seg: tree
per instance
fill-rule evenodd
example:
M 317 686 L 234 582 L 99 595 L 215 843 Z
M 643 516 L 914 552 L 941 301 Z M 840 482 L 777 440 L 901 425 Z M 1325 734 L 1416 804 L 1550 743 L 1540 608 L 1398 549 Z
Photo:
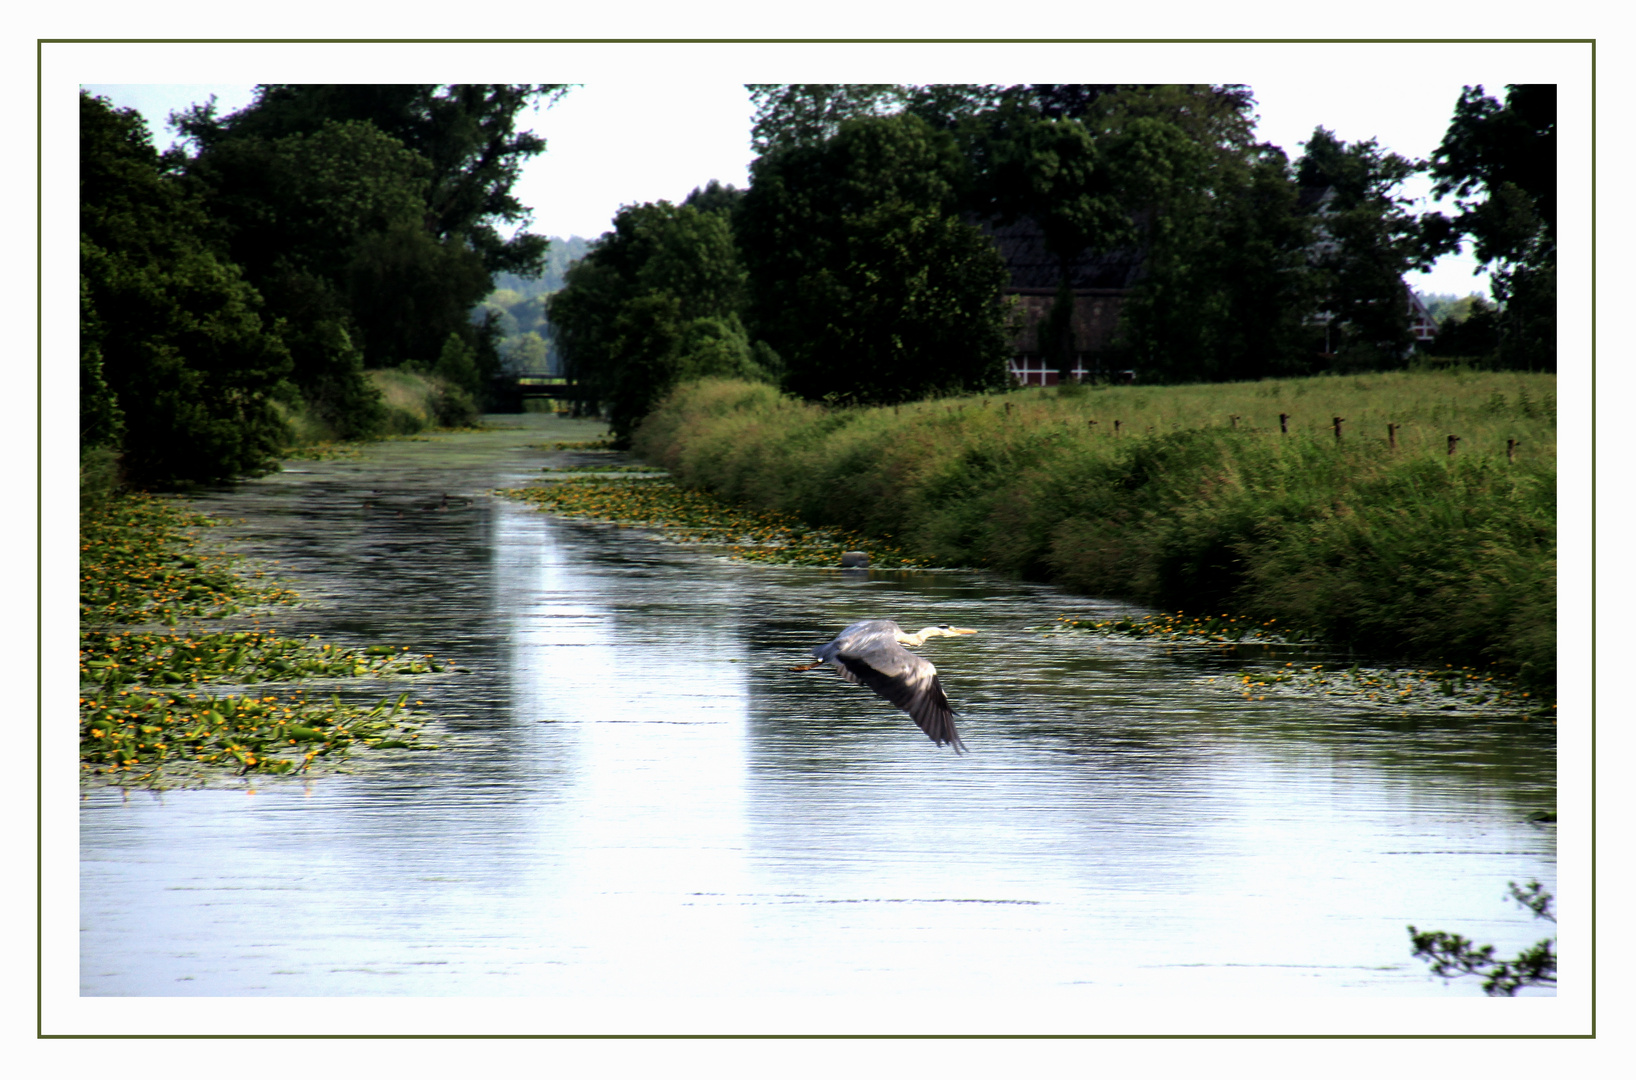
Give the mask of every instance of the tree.
M 1253 98 L 1239 86 L 1157 86 L 1104 90 L 1087 98 L 1081 123 L 1090 132 L 1105 205 L 1096 243 L 1103 251 L 1115 246 L 1133 247 L 1143 255 L 1142 274 L 1123 313 L 1119 339 L 1124 363 L 1141 370 L 1143 379 L 1168 382 L 1254 378 L 1298 371 L 1303 322 L 1310 310 L 1311 291 L 1303 273 L 1311 231 L 1299 213 L 1297 191 L 1282 151 L 1253 141 Z
M 975 227 L 960 220 L 955 196 L 963 165 L 953 137 L 910 115 L 841 121 L 834 137 L 817 145 L 791 145 L 760 157 L 752 166 L 752 184 L 734 221 L 750 278 L 750 328 L 783 359 L 787 389 L 808 398 L 866 402 L 909 400 L 937 392 L 1003 385 L 1007 318 L 1001 294 L 1006 272 L 1000 255 Z
M 1402 182 L 1426 166 L 1380 148 L 1375 139 L 1348 144 L 1320 126 L 1304 145 L 1305 153 L 1297 164 L 1297 182 L 1304 188 L 1327 193 L 1316 207 L 1316 226 L 1321 240 L 1313 267 L 1333 338 L 1327 351 L 1338 353 L 1346 365 L 1370 367 L 1397 366 L 1413 347 L 1403 275 L 1410 270 L 1429 268 L 1434 254 L 1426 242 L 1426 225 L 1408 211 L 1411 201 L 1399 193 Z
M 1180 293 L 1211 298 L 1197 306 L 1198 318 L 1214 313 L 1203 363 L 1189 375 L 1207 380 L 1235 380 L 1306 374 L 1310 368 L 1307 322 L 1314 308 L 1314 284 L 1305 272 L 1312 231 L 1310 220 L 1300 212 L 1299 193 L 1286 158 L 1280 148 L 1262 145 L 1251 150 L 1242 171 L 1236 171 L 1211 203 L 1210 239 L 1199 260 L 1197 293 Z M 1168 318 L 1178 321 L 1186 317 L 1174 311 Z
M 464 326 L 467 314 L 460 301 L 482 287 L 480 269 L 471 253 L 438 243 L 424 231 L 427 162 L 366 121 L 326 121 L 314 131 L 273 137 L 218 138 L 209 157 L 189 162 L 188 175 L 204 192 L 234 255 L 285 324 L 294 363 L 292 379 L 317 414 L 341 435 L 368 435 L 381 420 L 380 397 L 363 375 L 364 365 L 393 366 L 410 357 L 432 358 L 451 326 Z
M 711 212 L 662 202 L 623 207 L 614 220 L 614 226 L 568 274 L 566 287 L 548 300 L 547 309 L 571 377 L 590 398 L 606 405 L 615 441 L 626 443 L 637 422 L 679 381 L 711 375 L 766 379 L 741 321 L 745 278 L 725 212 Z
M 545 141 L 532 133 L 516 131 L 518 116 L 524 107 L 550 107 L 572 88 L 562 84 L 266 84 L 258 87 L 255 102 L 236 113 L 217 119 L 213 102 L 171 117 L 183 135 L 197 145 L 199 158 L 208 158 L 223 142 L 235 139 L 273 139 L 316 132 L 329 122 L 362 121 L 391 137 L 427 164 L 424 227 L 439 242 L 458 240 L 477 253 L 488 273 L 509 272 L 529 275 L 541 272 L 547 241 L 526 231 L 504 240 L 497 226 L 526 225 L 531 213 L 510 193 L 526 160 L 544 151 Z
M 1136 239 L 1130 213 L 1120 201 L 1092 130 L 1078 120 L 1046 118 L 1010 107 L 994 113 L 967 138 L 967 151 L 975 167 L 963 201 L 980 216 L 1007 224 L 1025 216 L 1040 223 L 1049 250 L 1058 258 L 1066 281 L 1068 263 L 1089 245 L 1103 251 Z
M 842 121 L 897 112 L 903 104 L 903 90 L 898 84 L 746 84 L 755 108 L 752 130 L 751 147 L 759 155 L 800 146 L 816 146 L 835 136 Z
M 684 205 L 690 206 L 702 211 L 713 212 L 724 212 L 730 217 L 744 196 L 745 192 L 731 184 L 723 185 L 717 179 L 711 179 L 706 186 L 694 188 L 684 201 Z
M 542 373 L 547 370 L 549 351 L 548 343 L 538 332 L 530 331 L 506 340 L 504 351 L 505 364 L 509 369 L 521 372 Z
M 1556 959 L 1554 938 L 1543 939 L 1510 960 L 1494 960 L 1494 945 L 1479 946 L 1459 935 L 1439 931 L 1421 932 L 1411 925 L 1408 929 L 1416 956 L 1428 960 L 1433 974 L 1445 979 L 1473 975 L 1484 976 L 1483 990 L 1490 996 L 1514 996 L 1523 986 L 1556 986 Z M 1512 898 L 1540 918 L 1556 923 L 1551 896 L 1538 881 L 1531 881 L 1524 888 L 1509 882 L 1509 891 Z
M 1500 311 L 1480 295 L 1472 294 L 1455 301 L 1446 308 L 1436 336 L 1427 351 L 1438 356 L 1480 359 L 1494 356 L 1500 346 Z
M 362 376 L 363 368 L 434 363 L 452 332 L 474 350 L 480 376 L 498 370 L 498 328 L 470 320 L 471 309 L 491 290 L 496 272 L 538 273 L 545 267 L 546 239 L 520 231 L 507 240 L 499 230 L 527 223 L 528 211 L 510 192 L 526 160 L 544 149 L 543 139 L 515 129 L 519 112 L 527 105 L 556 100 L 563 86 L 476 85 L 263 85 L 250 107 L 218 118 L 212 102 L 173 117 L 196 152 L 177 166 L 202 190 L 235 257 L 291 329 L 296 384 L 334 426 L 346 434 L 364 434 L 379 414 L 378 399 Z
M 82 92 L 80 102 L 81 300 L 82 446 L 118 446 L 127 478 L 136 484 L 165 486 L 227 479 L 272 468 L 289 434 L 275 406 L 292 364 L 278 330 L 261 319 L 261 298 L 237 268 L 210 243 L 211 229 L 202 208 L 173 177 L 165 175 L 140 115 Z
M 1442 233 L 1446 247 L 1455 247 L 1459 236 L 1470 236 L 1481 265 L 1498 264 L 1492 275 L 1496 300 L 1500 303 L 1498 357 L 1503 366 L 1555 370 L 1556 184 L 1556 87 L 1552 84 L 1508 85 L 1505 105 L 1485 95 L 1481 86 L 1464 88 L 1445 137 L 1432 156 L 1430 170 L 1437 198 L 1455 194 L 1461 214 Z

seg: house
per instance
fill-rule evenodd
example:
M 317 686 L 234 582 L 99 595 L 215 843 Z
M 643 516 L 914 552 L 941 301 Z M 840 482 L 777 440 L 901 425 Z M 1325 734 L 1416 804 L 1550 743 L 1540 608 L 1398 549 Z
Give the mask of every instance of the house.
M 1434 339 L 1438 330 L 1438 323 L 1417 293 L 1405 284 L 1410 310 L 1410 328 L 1418 344 L 1428 343 Z
M 1336 193 L 1333 186 L 1306 186 L 1300 190 L 1299 205 L 1304 212 L 1314 215 L 1316 219 L 1313 242 L 1309 249 L 1309 259 L 1313 264 L 1337 254 L 1342 247 L 1325 226 L 1325 219 L 1333 213 L 1332 206 Z M 1410 329 L 1416 345 L 1428 343 L 1435 338 L 1439 325 L 1408 283 L 1403 281 L 1402 288 L 1408 310 Z M 1331 347 L 1328 330 L 1335 317 L 1331 311 L 1317 311 L 1306 320 L 1307 326 L 1325 326 L 1325 354 L 1329 354 Z M 1408 351 L 1412 353 L 1414 345 Z
M 1021 385 L 1054 386 L 1059 376 L 1056 359 L 1046 357 L 1040 349 L 1039 328 L 1049 317 L 1058 293 L 1062 267 L 1047 247 L 1043 230 L 1034 219 L 1022 218 L 1009 224 L 983 223 L 979 225 L 1004 256 L 1010 277 L 1003 293 L 1013 301 L 1018 315 L 1013 336 L 1010 369 L 1013 380 Z M 1143 251 L 1127 251 L 1099 254 L 1086 249 L 1068 265 L 1068 282 L 1073 298 L 1072 326 L 1074 349 L 1073 362 L 1068 374 L 1077 379 L 1111 376 L 1100 363 L 1114 341 L 1122 308 L 1141 272 Z
M 1050 315 L 1058 294 L 1062 268 L 1046 243 L 1043 229 L 1034 219 L 1024 217 L 1010 223 L 976 222 L 1003 255 L 1010 277 L 1003 293 L 1013 301 L 1018 316 L 1013 334 L 1010 372 L 1014 383 L 1025 386 L 1052 386 L 1063 373 L 1077 380 L 1098 379 L 1128 382 L 1131 372 L 1108 370 L 1105 363 L 1114 343 L 1123 307 L 1142 277 L 1146 248 L 1099 253 L 1087 248 L 1070 261 L 1067 277 L 1072 296 L 1073 362 L 1066 372 L 1059 372 L 1057 358 L 1045 355 L 1040 348 L 1040 329 Z M 1300 190 L 1300 208 L 1318 218 L 1310 256 L 1313 262 L 1338 253 L 1340 246 L 1323 225 L 1336 194 L 1332 187 L 1307 187 Z M 1433 340 L 1438 325 L 1414 291 L 1405 282 L 1403 291 L 1416 344 Z M 1325 328 L 1328 353 L 1327 332 L 1334 315 L 1320 310 L 1306 320 L 1309 326 Z

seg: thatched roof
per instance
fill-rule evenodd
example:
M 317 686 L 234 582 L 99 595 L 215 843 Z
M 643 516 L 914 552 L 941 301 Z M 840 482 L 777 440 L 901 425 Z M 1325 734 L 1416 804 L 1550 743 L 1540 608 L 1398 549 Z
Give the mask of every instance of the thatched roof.
M 1058 258 L 1047 248 L 1043 230 L 1032 218 L 1021 218 L 1011 223 L 975 222 L 995 244 L 1005 259 L 1010 272 L 1012 289 L 1055 289 L 1059 282 Z M 1102 253 L 1086 248 L 1069 264 L 1069 286 L 1075 289 L 1129 289 L 1141 278 L 1145 251 L 1140 249 L 1128 249 Z

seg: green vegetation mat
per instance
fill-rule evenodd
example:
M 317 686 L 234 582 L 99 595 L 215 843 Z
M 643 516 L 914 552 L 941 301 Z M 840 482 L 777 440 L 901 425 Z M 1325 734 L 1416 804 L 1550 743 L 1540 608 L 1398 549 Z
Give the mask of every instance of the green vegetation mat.
M 1447 664 L 1440 668 L 1394 668 L 1287 661 L 1281 666 L 1259 666 L 1232 676 L 1212 676 L 1204 680 L 1247 699 L 1264 700 L 1268 693 L 1289 692 L 1343 697 L 1384 707 L 1469 711 L 1476 709 L 1515 715 L 1519 713 L 1554 717 L 1556 706 L 1495 669 Z M 1232 653 L 1239 646 L 1300 646 L 1312 643 L 1276 629 L 1276 620 L 1256 621 L 1229 615 L 1195 616 L 1179 612 L 1101 620 L 1060 615 L 1056 624 L 1038 631 L 1047 635 L 1120 636 L 1164 642 L 1217 645 Z
M 194 626 L 160 632 L 153 624 L 175 629 L 183 620 L 220 620 L 296 600 L 295 594 L 254 574 L 239 573 L 231 558 L 201 553 L 195 531 L 215 523 L 172 500 L 128 493 L 81 510 L 80 732 L 82 772 L 110 783 L 159 785 L 221 776 L 305 772 L 321 761 L 338 762 L 355 748 L 422 748 L 403 692 L 370 707 L 344 703 L 335 695 L 319 700 L 252 692 L 218 695 L 193 691 L 214 683 L 261 684 L 315 677 L 338 679 L 417 675 L 444 670 L 434 658 L 382 645 L 350 650 L 319 642 L 283 639 L 274 630 Z
M 722 546 L 731 557 L 749 562 L 840 567 L 842 551 L 865 550 L 874 568 L 919 568 L 930 564 L 906 554 L 887 537 L 869 539 L 852 530 L 809 527 L 790 514 L 734 506 L 705 492 L 682 488 L 665 478 L 578 479 L 568 477 L 527 488 L 503 490 L 497 494 L 533 504 L 541 510 L 566 516 L 663 529 L 669 540 Z

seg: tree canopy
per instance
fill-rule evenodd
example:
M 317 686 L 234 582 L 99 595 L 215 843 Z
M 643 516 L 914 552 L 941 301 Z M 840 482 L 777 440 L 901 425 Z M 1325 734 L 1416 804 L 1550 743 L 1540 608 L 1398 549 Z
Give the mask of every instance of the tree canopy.
M 787 388 L 807 398 L 874 402 L 912 399 L 937 391 L 1003 386 L 1006 318 L 1001 292 L 1005 279 L 1003 259 L 976 227 L 960 219 L 956 197 L 963 163 L 953 137 L 911 114 L 842 121 L 834 137 L 820 144 L 793 146 L 764 155 L 752 165 L 752 184 L 734 221 L 750 277 L 750 323 L 784 361 Z
M 279 328 L 262 317 L 262 298 L 212 242 L 210 223 L 199 203 L 176 179 L 163 173 L 145 124 L 138 114 L 82 92 L 80 99 L 81 445 L 119 449 L 127 478 L 142 485 L 164 485 L 221 480 L 271 467 L 288 434 L 274 404 L 293 365 Z
M 501 232 L 527 224 L 529 212 L 511 192 L 525 161 L 544 150 L 544 140 L 516 128 L 523 108 L 557 100 L 567 87 L 539 85 L 270 85 L 260 86 L 250 106 L 221 118 L 211 102 L 173 117 L 194 152 L 177 166 L 200 191 L 233 256 L 263 292 L 272 310 L 303 331 L 292 343 L 297 384 L 339 420 L 364 413 L 361 367 L 434 366 L 451 332 L 474 350 L 473 394 L 498 367 L 498 327 L 473 325 L 470 313 L 492 289 L 495 273 L 538 274 L 545 266 L 547 240 L 522 230 L 507 238 Z
M 1297 166 L 1297 181 L 1307 190 L 1325 195 L 1315 206 L 1320 245 L 1313 263 L 1320 298 L 1335 336 L 1328 351 L 1346 354 L 1367 366 L 1390 365 L 1393 359 L 1406 355 L 1413 344 L 1403 275 L 1410 270 L 1428 268 L 1431 261 L 1422 220 L 1410 211 L 1411 200 L 1401 194 L 1402 182 L 1426 166 L 1380 148 L 1375 139 L 1347 144 L 1321 125 L 1314 131 Z
M 1504 104 L 1485 94 L 1482 86 L 1464 88 L 1445 137 L 1432 155 L 1430 171 L 1438 198 L 1455 194 L 1460 213 L 1446 231 L 1446 246 L 1452 247 L 1460 236 L 1471 238 L 1480 264 L 1496 264 L 1491 277 L 1499 304 L 1497 356 L 1507 366 L 1556 369 L 1556 86 L 1552 84 L 1508 85 Z
M 568 373 L 590 397 L 606 404 L 615 438 L 624 443 L 636 424 L 677 381 L 710 375 L 767 378 L 766 370 L 756 362 L 741 316 L 745 278 L 726 213 L 661 202 L 622 207 L 613 226 L 567 274 L 565 288 L 549 297 L 546 308 L 568 363 Z
M 158 155 L 140 116 L 81 94 L 81 446 L 117 451 L 128 479 L 148 486 L 217 480 L 269 468 L 291 435 L 284 417 L 291 409 L 342 436 L 370 435 L 384 419 L 380 397 L 364 368 L 412 364 L 477 397 L 498 365 L 499 313 L 473 312 L 500 272 L 537 273 L 546 262 L 546 241 L 523 230 L 530 212 L 510 192 L 525 161 L 545 148 L 542 139 L 517 129 L 522 108 L 555 100 L 566 87 L 523 85 L 372 86 L 263 85 L 247 108 L 219 117 L 213 101 L 174 116 L 186 147 Z

